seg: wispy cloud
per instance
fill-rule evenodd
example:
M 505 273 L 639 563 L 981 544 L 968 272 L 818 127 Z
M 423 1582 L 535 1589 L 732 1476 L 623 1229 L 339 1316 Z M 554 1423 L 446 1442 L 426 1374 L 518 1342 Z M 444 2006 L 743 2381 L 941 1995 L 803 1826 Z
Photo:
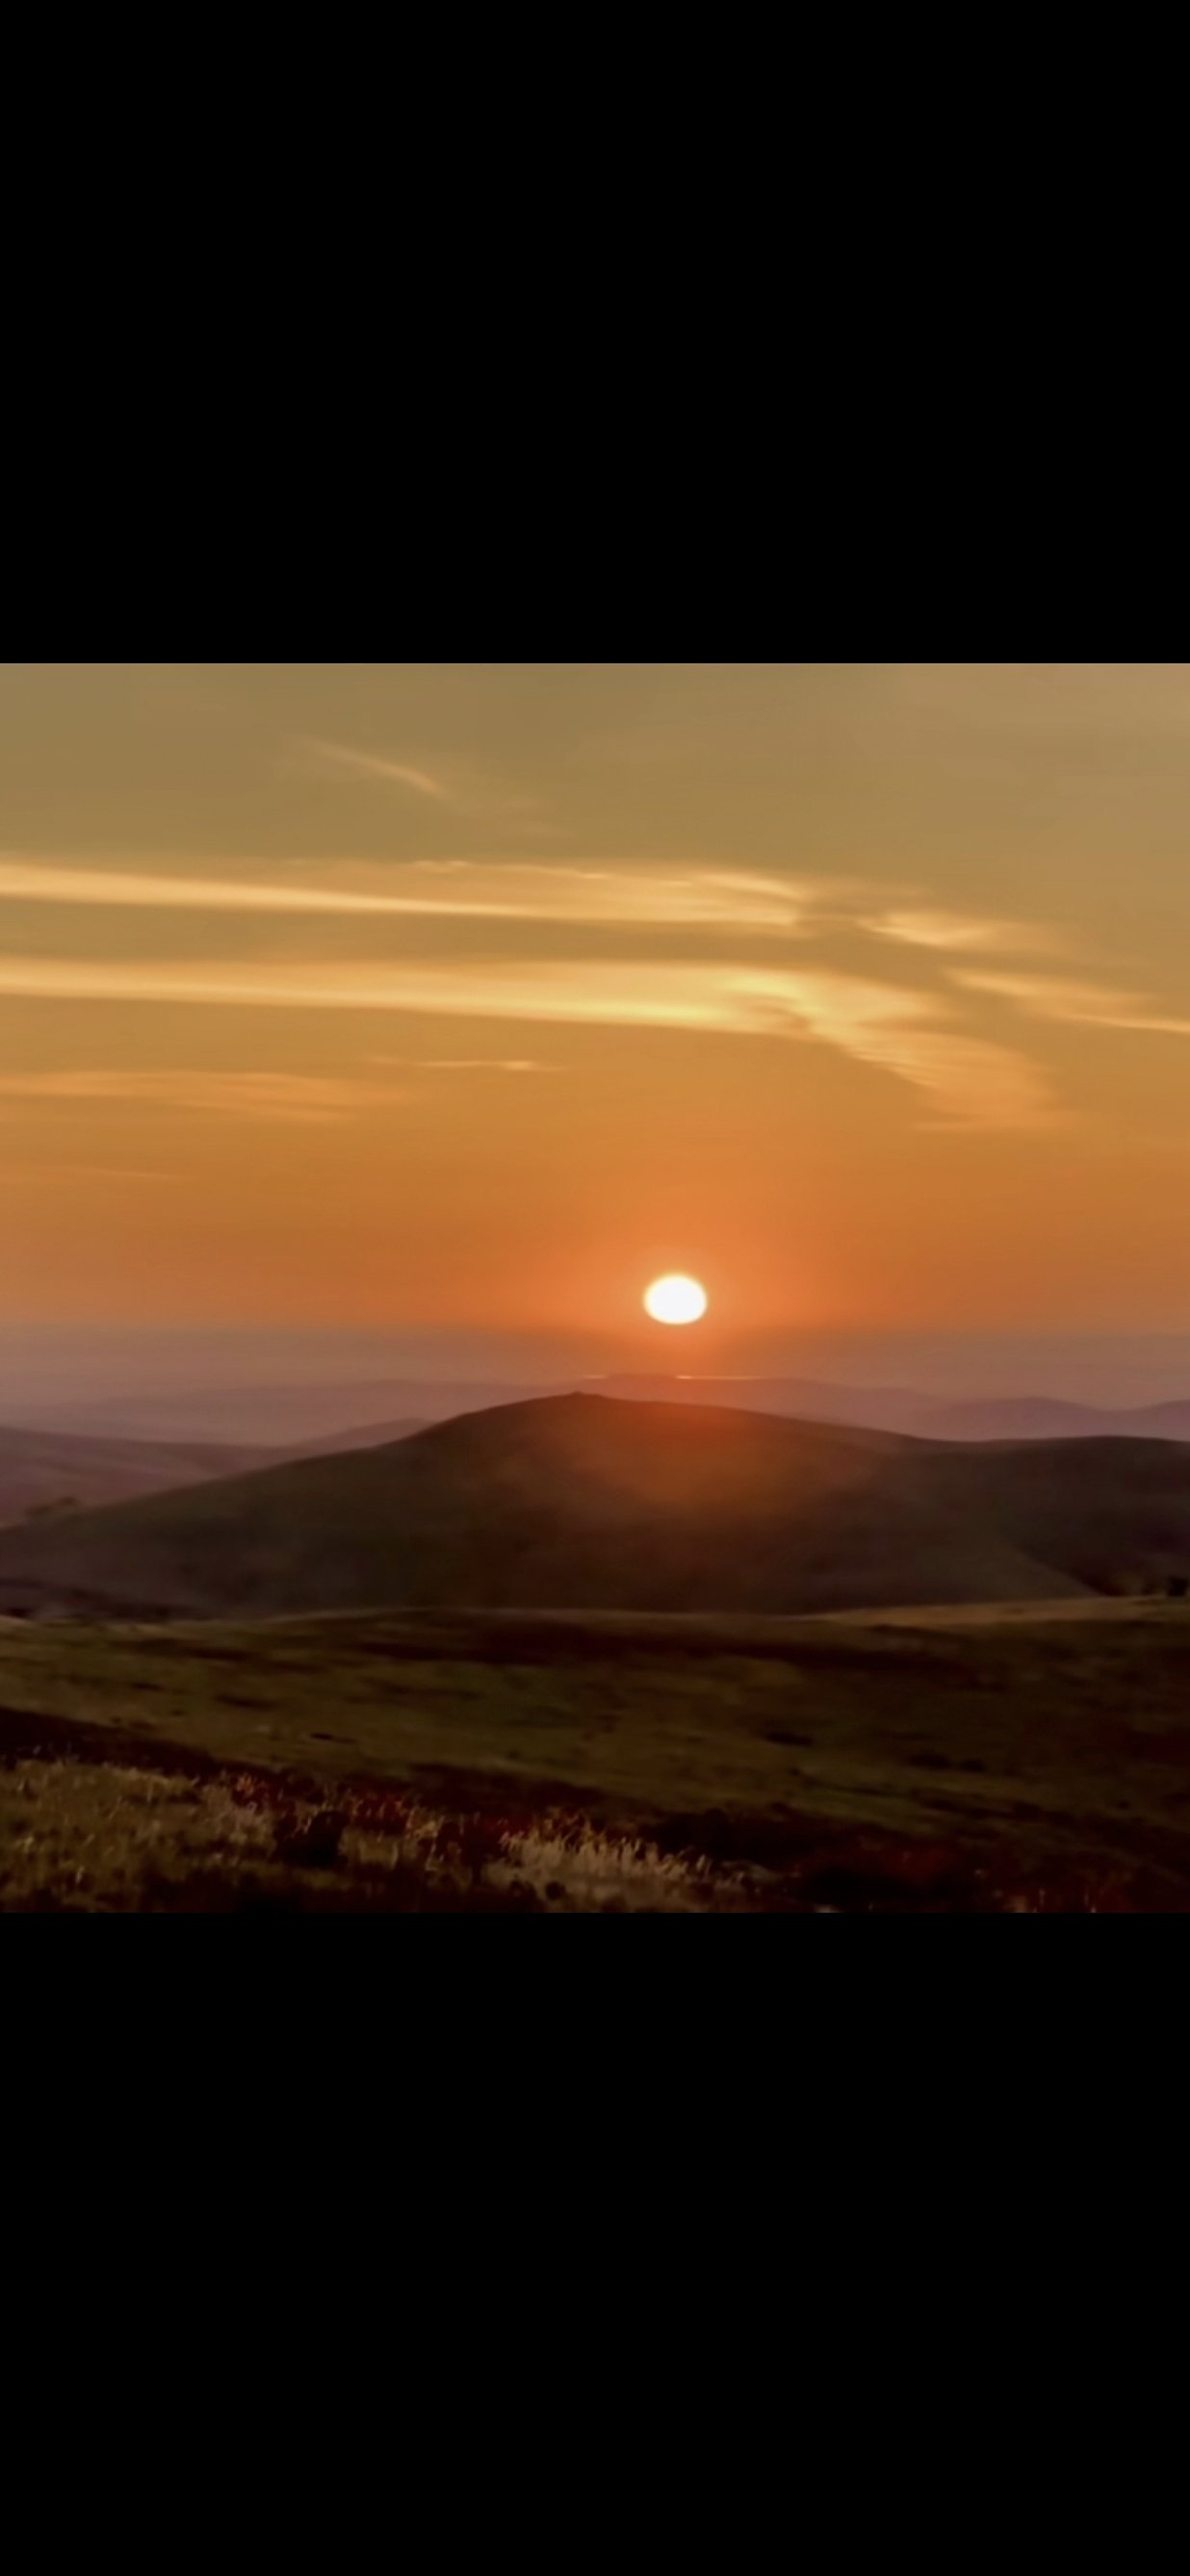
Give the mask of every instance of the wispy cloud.
M 576 932 L 572 956 L 562 959 L 468 956 L 394 960 L 79 960 L 12 956 L 0 959 L 0 991 L 34 996 L 424 1014 L 541 1023 L 682 1029 L 809 1037 L 912 1086 L 945 1121 L 973 1127 L 1041 1128 L 1058 1115 L 1044 1075 L 1028 1056 L 958 1024 L 959 991 L 995 993 L 1040 1017 L 1077 1016 L 1115 1025 L 1158 1023 L 1125 1018 L 1144 1005 L 1057 977 L 967 969 L 949 960 L 1055 946 L 1052 934 L 1016 922 L 933 908 L 913 895 L 880 909 L 869 886 L 690 862 L 445 858 L 324 868 L 322 882 L 81 867 L 11 856 L 0 861 L 0 898 L 75 906 L 133 906 L 212 913 L 543 924 Z M 948 981 L 933 991 L 816 962 L 840 936 L 939 954 Z M 683 933 L 678 958 L 583 958 L 584 929 Z M 250 1115 L 346 1115 L 341 1103 L 292 1090 L 287 1099 L 239 1095 Z M 443 1070 L 541 1070 L 534 1058 L 474 1055 L 429 1060 Z M 722 950 L 760 940 L 773 966 L 730 962 Z M 693 930 L 709 934 L 705 953 L 679 960 Z
M 520 960 L 455 963 L 435 959 L 391 966 L 363 962 L 327 964 L 83 960 L 0 956 L 0 993 L 29 997 L 404 1012 L 565 1022 L 719 1028 L 750 1031 L 789 1024 L 789 978 L 765 976 L 712 963 L 694 965 Z
M 814 1037 L 896 1077 L 926 1095 L 939 1114 L 933 1124 L 990 1130 L 1038 1130 L 1054 1126 L 1060 1114 L 1043 1070 L 1018 1051 L 936 1022 L 948 1014 L 935 994 L 842 975 L 804 973 L 779 978 L 791 1012 Z
M 439 801 L 448 801 L 448 790 L 444 783 L 423 770 L 385 757 L 312 738 L 305 741 L 302 748 L 327 763 L 356 775 L 383 779 L 406 787 L 423 796 Z
M 1106 986 L 1059 978 L 968 971 L 956 972 L 953 980 L 967 989 L 1007 1000 L 1032 1017 L 1055 1022 L 1094 1026 L 1104 1029 L 1190 1036 L 1190 1018 L 1165 1013 L 1145 997 Z
M 375 914 L 412 908 L 390 897 L 338 887 L 313 887 L 299 884 L 72 866 L 51 862 L 0 859 L 0 899 L 61 905 L 241 913 Z
M 538 1058 L 471 1057 L 455 1058 L 434 1058 L 375 1055 L 367 1061 L 376 1068 L 408 1068 L 420 1070 L 471 1071 L 489 1070 L 516 1075 L 552 1073 L 562 1069 L 557 1065 Z
M 0 1184 L 15 1182 L 21 1185 L 31 1182 L 51 1185 L 64 1178 L 92 1181 L 146 1181 L 156 1183 L 175 1180 L 178 1173 L 166 1168 L 116 1165 L 93 1162 L 56 1161 L 40 1158 L 35 1165 L 6 1162 L 0 1176 Z
M 1044 1070 L 1018 1050 L 956 1032 L 920 1028 L 876 1032 L 868 1043 L 855 1043 L 852 1051 L 925 1093 L 938 1113 L 931 1126 L 989 1131 L 1045 1132 L 1065 1123 L 1065 1114 L 1056 1100 Z
M 949 951 L 977 951 L 1046 950 L 1058 944 L 1054 933 L 1020 921 L 981 918 L 975 915 L 908 905 L 861 915 L 858 926 L 874 937 L 930 950 Z
M 212 913 L 491 919 L 634 927 L 687 926 L 792 933 L 807 920 L 811 898 L 807 889 L 784 880 L 684 865 L 558 864 L 450 859 L 399 863 L 383 869 L 357 867 L 332 885 L 78 867 L 25 859 L 0 861 L 0 899 L 61 905 L 196 911 Z
M 298 756 L 351 778 L 390 783 L 441 805 L 467 819 L 518 822 L 536 837 L 537 828 L 544 828 L 542 799 L 535 795 L 514 791 L 470 765 L 463 768 L 455 765 L 441 775 L 401 758 L 316 737 L 300 737 L 292 745 Z
M 70 906 L 259 915 L 500 920 L 648 929 L 697 928 L 813 939 L 842 933 L 942 953 L 1052 952 L 1063 944 L 1050 928 L 909 904 L 872 910 L 869 889 L 854 883 L 682 861 L 447 857 L 388 862 L 339 862 L 313 884 L 305 874 L 211 876 L 164 869 L 116 869 L 10 854 L 0 856 L 0 900 Z
M 225 1114 L 256 1119 L 325 1123 L 358 1113 L 361 1109 L 396 1106 L 407 1096 L 399 1091 L 361 1081 L 271 1072 L 152 1070 L 81 1070 L 0 1077 L 0 1099 L 78 1104 L 127 1104 L 143 1109 Z
M 897 1077 L 924 1093 L 950 1120 L 973 1126 L 1039 1126 L 1053 1114 L 1041 1076 L 1024 1056 L 935 1023 L 947 1015 L 936 995 L 841 974 L 750 969 L 717 963 L 674 964 L 495 961 L 457 965 L 436 960 L 395 968 L 365 964 L 318 969 L 285 965 L 127 963 L 0 957 L 0 992 L 30 997 L 430 1014 L 465 1018 L 715 1031 L 732 1034 L 811 1037 Z

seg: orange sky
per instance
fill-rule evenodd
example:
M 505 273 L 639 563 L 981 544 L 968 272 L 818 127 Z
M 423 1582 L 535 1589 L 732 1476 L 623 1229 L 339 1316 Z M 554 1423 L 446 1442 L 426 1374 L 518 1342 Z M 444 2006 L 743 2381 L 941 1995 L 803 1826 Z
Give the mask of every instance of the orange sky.
M 624 1332 L 636 1353 L 678 1364 L 673 1338 L 639 1322 L 640 1290 L 657 1269 L 693 1270 L 711 1289 L 712 1316 L 681 1342 L 687 1365 L 712 1368 L 740 1338 L 793 1328 L 1180 1329 L 1190 1318 L 1190 666 L 6 666 L 0 674 L 0 1316 Z

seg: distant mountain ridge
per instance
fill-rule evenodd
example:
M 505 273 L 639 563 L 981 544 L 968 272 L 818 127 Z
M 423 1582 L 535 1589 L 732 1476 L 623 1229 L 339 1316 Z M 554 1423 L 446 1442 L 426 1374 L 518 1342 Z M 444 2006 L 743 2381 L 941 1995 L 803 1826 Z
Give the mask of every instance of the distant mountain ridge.
M 787 1611 L 1046 1598 L 1147 1586 L 1190 1572 L 1190 1455 L 1175 1443 L 1113 1439 L 965 1445 L 726 1408 L 623 1402 L 580 1394 L 480 1410 L 387 1445 L 299 1460 L 34 1527 L 0 1531 L 0 1607 L 264 1616 L 289 1610 L 418 1606 Z
M 1168 1401 L 1139 1408 L 1102 1408 L 1044 1396 L 942 1400 L 907 1389 L 847 1387 L 794 1379 L 678 1379 L 624 1376 L 588 1383 L 588 1390 L 630 1400 L 732 1405 L 793 1416 L 898 1431 L 917 1437 L 965 1441 L 1125 1437 L 1190 1440 L 1190 1399 Z
M 77 1505 L 92 1506 L 235 1474 L 269 1462 L 269 1452 L 252 1447 L 196 1442 L 152 1442 L 115 1437 L 84 1436 L 0 1426 L 0 1525 L 22 1519 L 27 1513 Z
M 926 1408 L 918 1426 L 936 1438 L 953 1438 L 966 1441 L 1082 1439 L 1104 1437 L 1190 1441 L 1190 1399 L 1169 1401 L 1139 1408 L 1115 1409 L 1093 1407 L 1046 1397 L 1028 1398 L 978 1399 Z
M 319 1385 L 263 1385 L 117 1396 L 33 1408 L 30 1427 L 95 1436 L 177 1441 L 225 1438 L 272 1450 L 276 1456 L 311 1452 L 324 1443 L 357 1436 L 360 1446 L 376 1436 L 400 1436 L 406 1424 L 437 1421 L 482 1408 L 559 1390 L 396 1379 Z M 23 1409 L 16 1402 L 7 1408 L 15 1420 Z

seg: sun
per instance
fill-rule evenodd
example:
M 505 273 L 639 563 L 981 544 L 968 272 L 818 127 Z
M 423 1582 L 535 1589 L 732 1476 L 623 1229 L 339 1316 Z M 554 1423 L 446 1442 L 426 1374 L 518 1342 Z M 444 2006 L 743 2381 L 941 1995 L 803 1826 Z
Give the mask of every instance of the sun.
M 706 1313 L 708 1302 L 706 1291 L 696 1279 L 680 1274 L 669 1274 L 654 1281 L 645 1292 L 643 1300 L 646 1311 L 654 1320 L 667 1325 L 686 1325 L 697 1321 Z

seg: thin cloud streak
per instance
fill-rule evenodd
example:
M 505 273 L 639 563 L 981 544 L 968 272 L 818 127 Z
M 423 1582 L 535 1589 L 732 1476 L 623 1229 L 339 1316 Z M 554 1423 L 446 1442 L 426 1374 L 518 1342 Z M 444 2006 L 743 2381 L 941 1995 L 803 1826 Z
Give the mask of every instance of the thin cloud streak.
M 944 1112 L 939 1124 L 955 1127 L 1021 1131 L 1050 1129 L 1061 1117 L 1042 1070 L 1018 1051 L 965 1033 L 960 1029 L 931 1026 L 945 1010 L 935 995 L 839 975 L 808 973 L 779 978 L 791 1006 L 814 1037 L 901 1079 L 929 1096 Z
M 307 886 L 81 868 L 29 861 L 0 860 L 0 899 L 67 905 L 228 913 L 517 920 L 628 927 L 705 927 L 794 933 L 806 918 L 805 890 L 773 880 L 679 866 L 652 868 L 463 861 L 414 861 L 383 869 L 383 885 Z
M 155 1184 L 176 1181 L 180 1175 L 166 1168 L 133 1167 L 84 1162 L 57 1162 L 40 1159 L 35 1165 L 7 1163 L 0 1177 L 0 1183 L 53 1183 L 62 1178 L 80 1179 L 88 1181 L 147 1181 Z
M 367 1060 L 375 1068 L 463 1071 L 490 1070 L 516 1075 L 550 1073 L 562 1070 L 560 1066 L 542 1059 L 476 1057 L 432 1059 L 383 1055 L 374 1055 Z
M 872 891 L 811 876 L 798 877 L 682 862 L 445 858 L 392 862 L 340 862 L 337 882 L 303 882 L 89 867 L 11 855 L 0 858 L 0 899 L 46 904 L 269 915 L 522 921 L 624 929 L 699 928 L 815 939 L 838 931 L 935 952 L 1015 950 L 1052 951 L 1063 942 L 1050 929 L 907 905 L 880 912 L 864 908 Z
M 476 820 L 519 819 L 535 837 L 541 822 L 529 822 L 529 817 L 542 817 L 542 801 L 536 796 L 507 792 L 491 781 L 471 773 L 444 779 L 402 760 L 308 736 L 297 741 L 294 748 L 318 762 L 353 777 L 389 782 L 444 805 L 461 816 Z
M 339 889 L 62 866 L 52 863 L 0 860 L 0 898 L 28 902 L 102 907 L 259 913 L 374 914 L 419 908 L 373 893 Z
M 447 802 L 448 792 L 444 784 L 425 771 L 376 755 L 313 738 L 304 743 L 303 748 L 334 765 L 359 775 L 384 779 L 403 785 L 428 798 Z
M 162 1070 L 85 1070 L 0 1077 L 0 1102 L 12 1100 L 75 1104 L 125 1104 L 145 1109 L 224 1114 L 257 1119 L 325 1123 L 353 1115 L 361 1109 L 400 1105 L 409 1094 L 361 1081 L 280 1073 Z
M 527 962 L 457 967 L 435 963 L 393 970 L 365 965 L 327 969 L 317 977 L 300 967 L 121 965 L 33 958 L 0 958 L 0 992 L 25 997 L 401 1012 L 462 1017 L 813 1038 L 905 1081 L 938 1103 L 950 1119 L 968 1126 L 1040 1127 L 1054 1116 L 1037 1069 L 1013 1051 L 935 1025 L 940 1007 L 937 996 L 839 974 L 759 971 L 716 964 L 670 965 Z
M 968 990 L 988 993 L 1011 1002 L 1032 1017 L 1063 1023 L 1098 1027 L 1104 1029 L 1190 1036 L 1190 1019 L 1163 1014 L 1142 996 L 1118 991 L 1111 988 L 1054 978 L 961 972 L 952 979 Z
M 1055 933 L 1018 921 L 990 919 L 911 906 L 860 916 L 857 926 L 873 937 L 937 951 L 990 950 L 1047 950 L 1060 944 Z
M 1016 1050 L 962 1034 L 921 1029 L 880 1033 L 870 1044 L 857 1043 L 853 1051 L 928 1094 L 944 1115 L 930 1122 L 933 1127 L 994 1132 L 1048 1132 L 1066 1122 L 1066 1115 L 1053 1097 L 1042 1069 Z

